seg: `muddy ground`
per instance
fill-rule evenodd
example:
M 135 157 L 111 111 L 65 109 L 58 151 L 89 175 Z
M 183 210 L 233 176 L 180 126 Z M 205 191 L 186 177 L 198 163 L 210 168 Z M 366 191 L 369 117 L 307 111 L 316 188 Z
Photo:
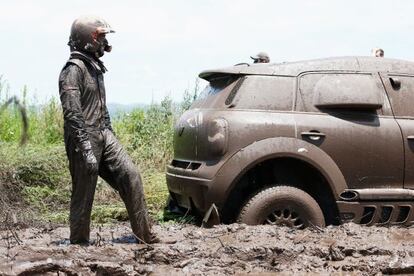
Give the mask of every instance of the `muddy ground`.
M 292 230 L 284 227 L 234 225 L 221 225 L 208 230 L 196 226 L 179 224 L 155 226 L 155 231 L 162 241 L 151 246 L 131 243 L 132 237 L 126 224 L 93 228 L 92 235 L 95 244 L 89 246 L 69 245 L 67 227 L 53 228 L 49 227 L 2 231 L 0 246 L 0 275 L 87 275 L 167 275 L 176 274 L 217 275 L 255 273 L 279 273 L 285 274 L 298 273 L 318 273 L 364 274 L 368 275 L 383 274 L 414 273 L 414 227 L 363 227 L 353 224 L 321 229 Z

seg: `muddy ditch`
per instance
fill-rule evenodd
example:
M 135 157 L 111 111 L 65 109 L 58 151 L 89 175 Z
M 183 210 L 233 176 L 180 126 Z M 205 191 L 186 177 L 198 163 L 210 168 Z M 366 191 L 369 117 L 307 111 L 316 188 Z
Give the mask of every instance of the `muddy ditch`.
M 353 224 L 348 224 L 336 227 L 314 228 L 303 230 L 295 230 L 283 227 L 261 226 L 256 227 L 236 224 L 216 226 L 210 230 L 191 225 L 177 224 L 155 226 L 154 230 L 161 239 L 160 243 L 149 245 L 131 243 L 132 239 L 127 223 L 113 226 L 95 227 L 91 234 L 95 244 L 88 246 L 70 245 L 67 239 L 70 230 L 66 227 L 13 229 L 1 231 L 0 254 L 0 275 L 167 275 L 181 274 L 204 275 L 224 275 L 254 273 L 335 273 L 375 275 L 376 274 L 397 274 L 414 273 L 414 227 L 363 227 Z

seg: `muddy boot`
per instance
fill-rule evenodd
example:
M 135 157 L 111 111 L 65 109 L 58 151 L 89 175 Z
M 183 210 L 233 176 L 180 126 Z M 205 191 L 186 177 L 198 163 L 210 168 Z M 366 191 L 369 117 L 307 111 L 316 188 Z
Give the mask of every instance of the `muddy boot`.
M 151 236 L 150 242 L 149 242 L 150 244 L 159 243 L 161 242 L 160 238 L 154 233 L 151 233 L 150 237 Z
M 144 214 L 132 214 L 129 210 L 128 205 L 127 207 L 128 213 L 131 225 L 132 231 L 137 238 L 138 239 L 142 242 L 147 243 L 151 243 L 152 236 L 149 223 L 147 218 L 146 211 L 144 216 Z

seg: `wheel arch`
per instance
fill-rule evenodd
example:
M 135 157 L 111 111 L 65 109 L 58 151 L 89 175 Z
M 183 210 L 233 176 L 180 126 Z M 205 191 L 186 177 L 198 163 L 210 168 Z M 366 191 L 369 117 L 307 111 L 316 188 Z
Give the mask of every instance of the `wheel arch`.
M 339 194 L 348 187 L 347 186 L 343 174 L 333 160 L 323 151 L 319 148 L 307 142 L 293 138 L 280 137 L 276 138 L 271 138 L 255 142 L 242 149 L 232 156 L 223 166 L 218 173 L 216 179 L 216 185 L 209 190 L 208 198 L 212 198 L 214 202 L 224 210 L 228 206 L 229 198 L 239 185 L 250 185 L 241 183 L 252 170 L 264 164 L 281 164 L 286 161 L 285 166 L 290 164 L 294 166 L 300 164 L 302 168 L 306 168 L 316 174 L 320 174 L 325 183 L 323 185 L 328 187 L 333 202 L 339 199 Z M 299 187 L 305 190 L 311 188 L 308 184 L 307 187 Z M 263 187 L 271 183 L 264 183 Z

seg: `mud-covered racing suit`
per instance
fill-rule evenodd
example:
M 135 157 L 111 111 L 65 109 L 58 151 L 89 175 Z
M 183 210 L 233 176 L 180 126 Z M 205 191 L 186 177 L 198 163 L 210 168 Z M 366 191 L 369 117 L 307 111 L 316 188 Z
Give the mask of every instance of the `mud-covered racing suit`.
M 90 216 L 98 175 L 118 191 L 127 209 L 132 229 L 136 236 L 146 242 L 151 242 L 152 236 L 144 197 L 141 177 L 136 167 L 113 133 L 109 115 L 106 104 L 104 81 L 103 75 L 106 69 L 100 60 L 84 53 L 74 51 L 61 72 L 59 79 L 59 89 L 64 117 L 64 138 L 72 181 L 72 193 L 70 207 L 70 243 L 89 243 L 90 227 Z

